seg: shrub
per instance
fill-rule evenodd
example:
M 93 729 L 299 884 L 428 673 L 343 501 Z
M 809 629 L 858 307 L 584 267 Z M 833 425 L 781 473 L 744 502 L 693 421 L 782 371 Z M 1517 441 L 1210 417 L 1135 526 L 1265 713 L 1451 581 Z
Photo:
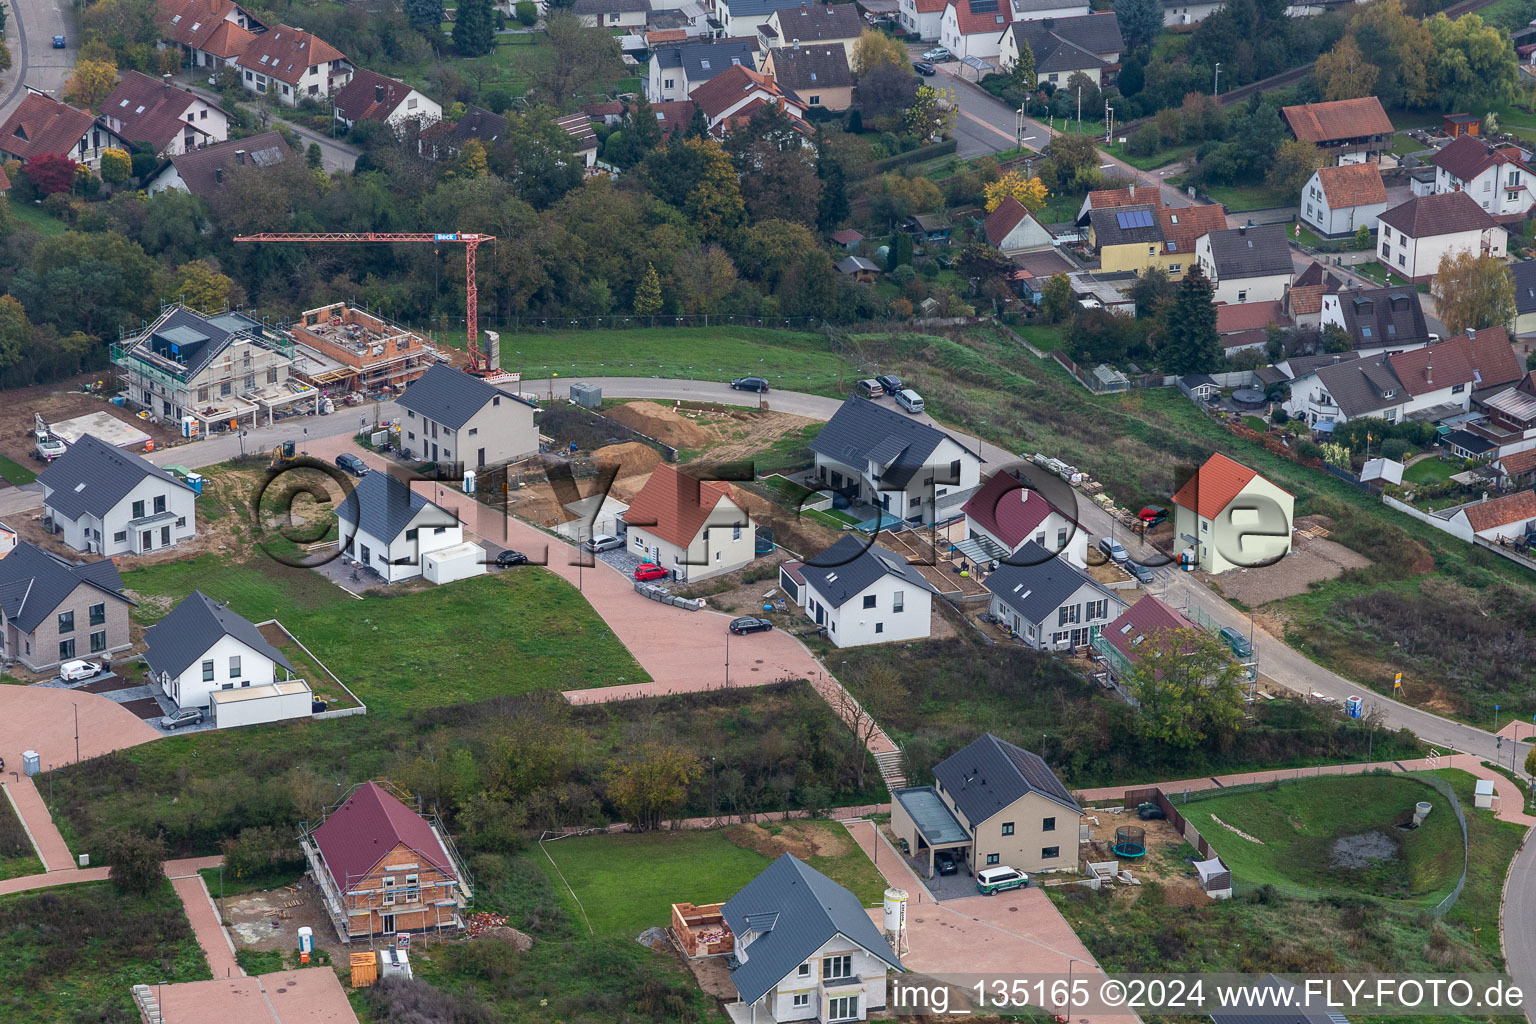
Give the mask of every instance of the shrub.
M 537 19 L 537 7 L 531 0 L 519 0 L 515 8 L 515 15 L 519 23 L 526 27 L 534 25 Z
M 495 1024 L 499 1017 L 492 1008 L 479 1000 L 449 993 L 420 980 L 407 980 L 397 977 L 380 978 L 368 991 L 365 1000 L 375 1019 L 383 1024 Z
M 1149 122 L 1137 130 L 1127 143 L 1127 152 L 1134 156 L 1143 157 L 1150 156 L 1157 152 L 1162 140 L 1162 135 L 1155 123 Z
M 1305 459 L 1322 458 L 1322 450 L 1319 445 L 1309 440 L 1299 440 L 1296 446 L 1296 452 L 1301 458 Z
M 917 272 L 909 265 L 900 265 L 895 268 L 891 275 L 892 280 L 899 285 L 905 285 L 911 282 L 917 276 Z
M 109 877 L 118 890 L 128 894 L 147 895 L 160 885 L 163 877 L 161 866 L 167 855 L 166 844 L 158 838 L 148 838 L 136 832 L 116 833 L 108 839 L 106 854 L 111 864 Z
M 1382 457 L 1398 461 L 1402 461 L 1407 454 L 1412 451 L 1412 447 L 1407 441 L 1400 438 L 1391 438 L 1384 442 L 1381 448 Z

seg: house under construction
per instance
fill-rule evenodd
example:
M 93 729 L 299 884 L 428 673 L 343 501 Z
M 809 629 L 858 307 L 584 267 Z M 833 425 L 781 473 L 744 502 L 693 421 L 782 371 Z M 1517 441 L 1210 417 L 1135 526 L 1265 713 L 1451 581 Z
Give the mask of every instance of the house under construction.
M 294 371 L 309 383 L 329 391 L 355 391 L 367 394 L 396 391 L 422 375 L 438 360 L 437 350 L 425 338 L 366 310 L 342 301 L 305 312 L 288 328 L 296 344 Z

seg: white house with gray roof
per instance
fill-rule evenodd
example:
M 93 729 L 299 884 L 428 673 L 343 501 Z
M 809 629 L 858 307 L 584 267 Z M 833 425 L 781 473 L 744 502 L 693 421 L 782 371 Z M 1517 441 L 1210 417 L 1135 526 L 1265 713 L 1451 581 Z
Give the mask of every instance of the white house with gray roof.
M 56 529 L 61 532 L 65 543 L 77 550 L 108 555 L 149 553 L 192 539 L 196 532 L 195 492 L 189 485 L 140 456 L 114 447 L 87 433 L 69 447 L 66 453 L 53 461 L 37 479 L 44 489 L 43 508 Z
M 994 618 L 1032 648 L 1043 651 L 1072 650 L 1090 644 L 1095 633 L 1126 610 L 1126 602 L 1067 561 L 1031 540 L 986 578 L 984 584 L 991 594 L 989 609 Z
M 402 446 L 409 456 L 439 463 L 460 463 L 471 469 L 518 460 L 538 452 L 538 435 L 533 421 L 537 406 L 513 394 L 503 392 L 477 377 L 440 363 L 434 365 L 421 377 L 410 384 L 397 402 L 406 411 L 402 425 Z
M 155 683 L 180 707 L 210 707 L 215 693 L 268 685 L 295 677 L 295 670 L 284 654 L 262 636 L 257 626 L 196 590 L 144 634 L 147 647 L 144 657 Z
M 746 1012 L 731 1019 L 762 1022 L 823 1021 L 863 1021 L 887 1007 L 887 982 L 890 971 L 903 972 L 905 967 L 853 893 L 786 852 L 721 907 L 722 916 L 733 937 L 736 965 L 730 976 Z
M 928 638 L 931 624 L 931 597 L 936 591 L 914 567 L 894 552 L 861 535 L 848 534 L 801 566 L 799 571 L 805 582 L 804 608 L 809 619 L 827 630 L 827 637 L 839 647 Z
M 1215 286 L 1213 300 L 1218 303 L 1242 303 L 1282 301 L 1292 278 L 1293 267 L 1284 225 L 1268 224 L 1241 227 L 1209 232 L 1196 242 L 1196 259 L 1202 270 Z
M 425 563 L 437 552 L 460 549 L 464 543 L 462 524 L 452 512 L 428 500 L 405 483 L 386 472 L 371 472 L 362 478 L 336 509 L 339 526 L 338 547 L 348 557 L 389 583 L 423 576 Z M 486 572 L 482 561 L 477 575 Z
M 981 456 L 931 424 L 866 399 L 856 397 L 846 400 L 809 445 L 815 456 L 815 475 L 818 485 L 843 495 L 856 504 L 878 508 L 882 513 L 917 525 L 954 517 L 979 485 Z
M 131 645 L 129 609 L 134 603 L 122 594 L 123 585 L 115 564 L 109 559 L 87 562 L 71 562 L 22 540 L 0 562 L 0 616 L 3 620 L 3 658 L 6 663 L 18 662 L 33 671 L 44 671 L 80 657 L 105 658 Z
M 659 46 L 653 52 L 648 66 L 647 99 L 652 102 L 689 100 L 694 90 L 730 67 L 738 65 L 757 71 L 760 51 L 755 22 L 746 34 L 750 38 L 727 38 Z

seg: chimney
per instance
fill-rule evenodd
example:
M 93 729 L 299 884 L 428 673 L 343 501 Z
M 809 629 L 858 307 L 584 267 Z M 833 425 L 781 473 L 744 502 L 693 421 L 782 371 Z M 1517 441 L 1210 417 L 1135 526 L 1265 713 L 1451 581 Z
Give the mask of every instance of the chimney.
M 242 166 L 245 162 L 246 151 L 243 148 L 235 151 L 236 162 Z
M 1247 228 L 1246 224 L 1238 227 L 1238 229 L 1240 236 L 1245 236 Z
M 221 167 L 215 167 L 215 177 L 216 183 L 223 183 L 224 169 Z
M 168 90 L 172 87 L 172 80 L 173 76 L 170 74 L 163 74 L 162 79 L 165 88 Z
M 1432 386 L 1433 384 L 1433 370 L 1432 353 L 1428 360 L 1425 373 L 1426 379 L 1426 383 Z
M 385 89 L 382 84 L 375 84 L 375 102 L 383 102 Z
M 1469 340 L 1475 339 L 1476 335 L 1476 329 L 1470 327 L 1465 330 L 1466 335 Z
M 800 43 L 798 39 L 794 39 L 792 42 L 792 47 L 795 51 L 799 51 Z

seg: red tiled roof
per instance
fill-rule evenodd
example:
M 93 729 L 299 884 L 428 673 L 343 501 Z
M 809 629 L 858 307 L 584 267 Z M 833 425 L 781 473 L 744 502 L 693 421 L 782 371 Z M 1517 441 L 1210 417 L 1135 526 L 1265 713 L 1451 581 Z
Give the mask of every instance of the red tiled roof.
M 76 109 L 42 94 L 29 92 L 9 118 L 0 127 L 0 150 L 14 155 L 24 162 L 36 156 L 50 154 L 70 155 L 95 122 L 95 118 L 88 112 Z
M 1468 522 L 1475 532 L 1481 532 L 1512 524 L 1536 519 L 1536 489 L 1505 496 L 1466 508 L 1464 512 Z
M 404 83 L 359 67 L 351 79 L 335 96 L 335 106 L 343 118 L 349 121 L 383 121 L 401 105 L 413 90 Z
M 1387 194 L 1377 164 L 1373 162 L 1321 167 L 1317 172 L 1323 192 L 1330 208 L 1336 210 L 1349 207 L 1387 202 Z
M 733 65 L 700 86 L 692 92 L 692 100 L 713 122 L 747 94 L 759 89 L 770 96 L 782 96 L 781 92 L 772 78 L 741 65 Z
M 11 182 L 3 167 L 0 167 L 0 191 L 8 190 L 11 186 Z
M 831 240 L 840 245 L 847 245 L 863 240 L 864 236 L 859 232 L 853 229 L 842 229 L 832 234 Z
M 1473 370 L 1462 348 L 1452 341 L 1389 355 L 1388 362 L 1393 372 L 1411 396 L 1418 396 L 1457 385 L 1463 385 L 1473 382 Z
M 1523 451 L 1517 452 L 1502 456 L 1497 460 L 1506 474 L 1513 476 L 1521 475 L 1536 470 L 1536 449 L 1528 449 Z
M 1220 204 L 1178 208 L 1164 207 L 1157 211 L 1164 238 L 1165 248 L 1167 252 L 1193 255 L 1198 239 L 1209 232 L 1225 230 L 1227 225 L 1224 209 Z M 1136 190 L 1145 193 L 1148 189 Z
M 1516 152 L 1495 148 L 1479 137 L 1470 135 L 1461 135 L 1432 156 L 1428 162 L 1464 182 L 1471 181 L 1489 167 L 1509 163 L 1530 170 Z
M 1281 112 L 1296 138 L 1317 143 L 1345 140 L 1369 136 L 1391 134 L 1394 129 L 1378 98 L 1372 96 L 1354 99 L 1284 107 Z
M 124 137 L 131 140 L 149 142 L 159 150 L 168 145 L 190 127 L 207 135 L 195 122 L 185 120 L 186 111 L 193 105 L 206 102 L 193 94 L 138 72 L 129 70 L 101 106 L 102 115 Z
M 253 39 L 239 59 L 240 66 L 260 74 L 264 74 L 290 85 L 297 85 L 310 66 L 323 66 L 334 60 L 346 60 L 345 55 L 330 44 L 311 33 L 279 24 Z
M 1217 305 L 1217 330 L 1221 335 L 1257 329 L 1261 330 L 1271 325 L 1285 326 L 1290 322 L 1285 313 L 1281 302 L 1277 301 Z
M 456 878 L 457 874 L 439 839 L 428 822 L 372 781 L 362 785 L 315 830 L 314 837 L 332 877 L 343 891 L 367 876 L 396 845 L 404 845 L 438 870 Z
M 1514 383 L 1520 380 L 1525 372 L 1519 361 L 1515 356 L 1505 326 L 1496 326 L 1475 331 L 1475 336 L 1459 335 L 1446 344 L 1457 344 L 1463 349 L 1468 362 L 1478 375 L 1475 386 L 1479 389 Z
M 1255 471 L 1219 453 L 1214 453 L 1200 468 L 1173 496 L 1174 503 L 1195 511 L 1203 518 L 1212 519 L 1218 516 L 1248 483 L 1258 475 Z
M 163 37 L 188 47 L 205 51 L 226 59 L 240 56 L 255 37 L 254 33 L 227 19 L 237 11 L 237 5 L 229 0 L 163 0 L 159 5 L 157 18 Z
M 963 509 L 968 518 L 1013 549 L 1017 548 L 1032 536 L 1038 526 L 1053 512 L 1073 522 L 1071 515 L 1058 509 L 1040 492 L 1024 486 L 1018 477 L 1008 472 L 998 472 L 964 504 Z
M 1139 205 L 1150 205 L 1161 208 L 1162 202 L 1159 189 L 1154 186 L 1139 187 L 1089 191 L 1087 198 L 1089 208 L 1097 210 L 1112 207 Z
M 692 544 L 722 499 L 731 500 L 731 492 L 728 484 L 721 482 L 703 482 L 684 474 L 667 464 L 659 464 L 624 514 L 625 523 L 649 532 L 679 547 L 685 548 Z
M 1417 196 L 1380 214 L 1379 221 L 1414 239 L 1485 229 L 1496 225 L 1495 219 L 1465 192 L 1450 192 L 1441 194 Z
M 675 29 L 671 30 L 658 30 L 646 32 L 646 42 L 653 46 L 658 44 L 683 42 L 687 40 L 687 32 L 683 29 Z
M 1151 595 L 1147 595 L 1139 600 L 1103 629 L 1103 637 L 1123 655 L 1132 662 L 1137 658 L 1142 642 L 1152 637 L 1157 631 L 1194 628 L 1189 620 Z
M 954 8 L 959 31 L 962 35 L 989 34 L 1000 35 L 1011 22 L 1012 4 L 1007 0 L 949 0 L 948 6 Z
M 915 8 L 918 13 L 942 13 L 948 4 L 948 0 L 915 0 Z
M 1000 246 L 1007 235 L 1032 214 L 1017 199 L 1010 195 L 987 217 L 984 223 L 984 231 L 989 242 L 995 247 Z

